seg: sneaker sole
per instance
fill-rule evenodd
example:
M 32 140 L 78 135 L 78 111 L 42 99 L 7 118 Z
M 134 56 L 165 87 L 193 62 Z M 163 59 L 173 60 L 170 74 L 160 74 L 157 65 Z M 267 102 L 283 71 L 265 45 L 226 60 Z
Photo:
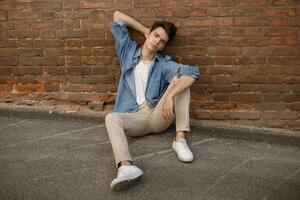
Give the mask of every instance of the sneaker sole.
M 177 153 L 174 147 L 172 145 L 172 148 L 174 151 L 179 161 L 186 163 L 192 163 L 193 162 L 193 158 L 192 160 L 185 161 L 179 158 Z
M 129 180 L 125 180 L 116 184 L 112 187 L 112 190 L 117 191 L 119 191 L 125 189 L 129 187 L 139 180 L 142 176 L 142 175 L 139 176 L 133 179 Z

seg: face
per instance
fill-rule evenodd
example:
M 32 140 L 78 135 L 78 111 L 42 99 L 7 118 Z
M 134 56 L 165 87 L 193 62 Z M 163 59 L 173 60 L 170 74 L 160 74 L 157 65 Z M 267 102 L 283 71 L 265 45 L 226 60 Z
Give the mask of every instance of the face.
M 151 32 L 151 33 L 146 36 L 146 39 L 145 44 L 148 49 L 153 52 L 162 51 L 165 47 L 169 39 L 167 34 L 165 30 L 161 27 L 158 27 Z

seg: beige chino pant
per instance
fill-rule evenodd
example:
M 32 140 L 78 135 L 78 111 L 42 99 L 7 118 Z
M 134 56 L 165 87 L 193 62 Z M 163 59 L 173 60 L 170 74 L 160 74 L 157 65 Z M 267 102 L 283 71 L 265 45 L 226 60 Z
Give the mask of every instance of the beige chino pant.
M 116 166 L 120 162 L 124 160 L 132 161 L 131 155 L 130 155 L 126 136 L 132 137 L 137 136 L 142 136 L 151 133 L 159 133 L 163 131 L 169 127 L 172 122 L 165 119 L 162 115 L 162 110 L 166 96 L 171 88 L 175 85 L 178 78 L 175 76 L 172 80 L 164 94 L 154 108 L 150 108 L 146 102 L 145 102 L 138 106 L 137 112 L 133 113 L 123 113 L 115 112 L 108 114 L 105 118 L 105 122 L 108 134 L 112 147 L 115 158 Z M 190 89 L 188 88 L 176 95 L 174 99 L 174 105 L 176 124 L 176 131 L 190 131 L 189 115 L 190 97 Z

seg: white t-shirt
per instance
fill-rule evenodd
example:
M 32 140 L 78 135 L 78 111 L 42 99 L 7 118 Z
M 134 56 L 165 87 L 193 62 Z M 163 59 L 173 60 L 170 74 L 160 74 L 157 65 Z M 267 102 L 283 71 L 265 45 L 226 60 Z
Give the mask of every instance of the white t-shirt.
M 135 66 L 134 71 L 135 84 L 136 96 L 136 100 L 139 106 L 141 104 L 145 101 L 145 96 L 147 81 L 149 70 L 152 62 L 151 62 L 148 64 L 146 64 L 142 61 L 141 61 Z

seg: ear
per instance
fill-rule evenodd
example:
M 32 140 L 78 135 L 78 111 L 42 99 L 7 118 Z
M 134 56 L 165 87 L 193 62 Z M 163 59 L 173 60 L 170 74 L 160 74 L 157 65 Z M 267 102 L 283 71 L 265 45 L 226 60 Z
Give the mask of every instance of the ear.
M 150 34 L 150 30 L 148 28 L 147 32 L 144 33 L 145 38 L 147 38 Z

